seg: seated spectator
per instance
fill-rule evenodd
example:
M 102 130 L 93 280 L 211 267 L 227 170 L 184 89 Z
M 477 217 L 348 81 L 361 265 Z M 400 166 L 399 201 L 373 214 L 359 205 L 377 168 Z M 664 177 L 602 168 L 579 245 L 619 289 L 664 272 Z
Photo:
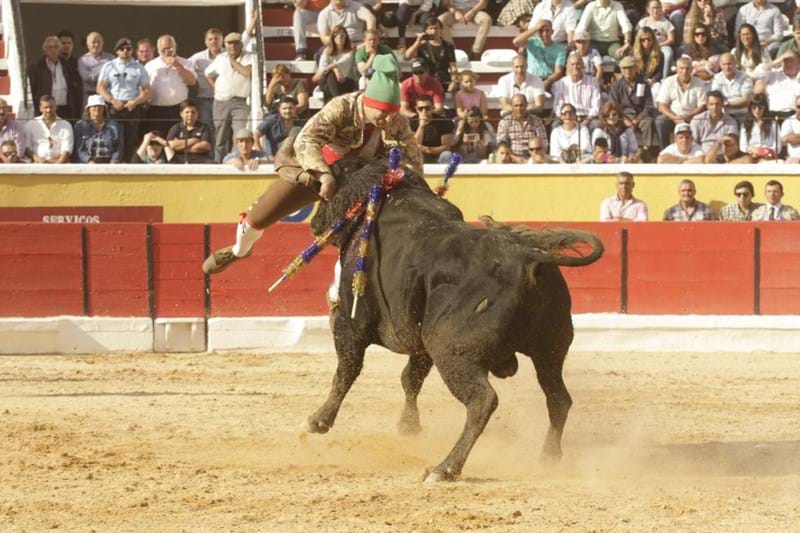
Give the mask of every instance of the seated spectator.
M 694 116 L 690 123 L 692 132 L 695 142 L 701 145 L 704 152 L 708 153 L 711 147 L 719 142 L 724 134 L 733 134 L 738 136 L 738 125 L 735 119 L 724 113 L 723 109 L 724 97 L 719 91 L 712 91 L 708 93 L 706 103 L 707 110 Z
M 117 122 L 107 118 L 107 109 L 103 97 L 96 94 L 89 96 L 83 119 L 75 124 L 74 131 L 74 142 L 73 159 L 75 163 L 123 163 L 124 147 L 121 128 Z
M 608 101 L 601 107 L 598 127 L 592 132 L 591 141 L 594 145 L 597 139 L 602 138 L 607 140 L 609 152 L 616 162 L 627 163 L 634 163 L 639 162 L 639 148 L 634 131 L 624 123 L 620 107 L 614 101 Z
M 787 162 L 800 162 L 800 96 L 795 98 L 796 115 L 789 117 L 783 122 L 781 128 L 781 135 L 782 143 L 787 147 Z
M 454 44 L 451 29 L 457 24 L 476 24 L 478 27 L 472 47 L 472 60 L 479 60 L 482 52 L 492 24 L 492 17 L 484 10 L 486 6 L 486 0 L 446 0 L 444 4 L 447 9 L 447 11 L 438 17 L 442 23 L 444 39 L 449 42 Z
M 171 162 L 176 163 L 207 164 L 214 163 L 214 158 L 211 132 L 208 126 L 199 121 L 199 113 L 196 103 L 192 100 L 186 100 L 180 104 L 180 112 L 181 122 L 172 126 L 168 132 L 166 139 L 175 156 L 171 158 Z
M 679 202 L 666 210 L 663 216 L 663 221 L 679 221 L 683 222 L 696 221 L 711 221 L 716 220 L 716 215 L 710 206 L 695 199 L 696 190 L 694 182 L 689 179 L 683 179 L 679 185 Z
M 755 160 L 747 153 L 740 150 L 738 139 L 738 134 L 735 132 L 730 132 L 722 135 L 721 139 L 709 147 L 705 156 L 705 163 L 717 163 L 721 164 L 732 163 L 750 164 Z
M 332 38 L 324 49 L 320 57 L 319 67 L 312 79 L 314 83 L 319 84 L 324 95 L 324 101 L 328 103 L 333 97 L 353 92 L 357 86 L 353 49 L 346 31 L 341 25 L 333 28 Z
M 400 85 L 401 95 L 401 112 L 408 117 L 412 117 L 416 114 L 412 107 L 420 95 L 429 95 L 433 100 L 435 114 L 442 114 L 443 110 L 444 96 L 444 91 L 442 86 L 439 81 L 432 77 L 429 73 L 427 65 L 422 59 L 418 58 L 413 60 L 411 64 L 412 76 L 404 80 Z
M 249 130 L 243 129 L 238 132 L 235 137 L 236 143 L 236 148 L 229 154 L 225 156 L 223 163 L 233 166 L 239 170 L 256 170 L 261 162 L 266 162 L 268 155 L 261 151 L 254 150 L 254 136 Z
M 684 30 L 687 12 L 688 0 L 675 0 L 673 1 L 663 1 L 662 6 L 665 16 L 668 18 L 675 28 L 676 46 L 684 41 Z
M 720 57 L 720 63 L 721 71 L 714 76 L 711 87 L 712 91 L 718 91 L 722 93 L 725 103 L 725 111 L 732 116 L 736 118 L 741 118 L 747 113 L 748 105 L 753 96 L 753 82 L 751 77 L 737 69 L 734 56 L 730 53 L 725 52 Z
M 459 120 L 453 140 L 453 151 L 461 154 L 463 163 L 478 163 L 487 158 L 495 143 L 495 134 L 491 124 L 483 119 L 483 115 L 480 109 L 475 107 L 466 110 L 465 117 Z
M 268 161 L 272 162 L 281 142 L 288 137 L 293 128 L 303 126 L 297 115 L 297 104 L 293 97 L 289 96 L 285 96 L 282 101 L 277 114 L 267 115 L 258 127 L 254 133 L 255 149 L 265 152 L 268 156 Z
M 583 125 L 578 125 L 575 107 L 571 104 L 565 103 L 560 108 L 559 116 L 560 120 L 560 125 L 552 129 L 550 137 L 550 156 L 557 160 L 562 160 L 562 152 L 573 146 L 577 146 L 579 150 L 579 154 L 587 154 L 592 151 L 591 136 L 587 127 Z
M 529 164 L 545 164 L 558 163 L 560 162 L 547 154 L 547 147 L 543 139 L 534 136 L 529 142 L 529 146 L 528 148 L 530 156 L 527 162 Z
M 354 53 L 354 61 L 358 74 L 363 77 L 368 69 L 372 68 L 374 60 L 378 55 L 393 55 L 392 49 L 381 41 L 380 35 L 377 30 L 366 30 L 364 33 L 364 43 L 358 46 Z
M 682 57 L 677 60 L 677 73 L 665 79 L 660 88 L 656 100 L 660 114 L 656 119 L 656 125 L 662 147 L 669 144 L 672 131 L 676 124 L 685 123 L 687 127 L 692 118 L 704 110 L 706 103 L 706 86 L 702 81 L 691 74 L 692 69 L 691 60 L 687 58 Z
M 647 17 L 640 19 L 636 27 L 638 40 L 638 31 L 646 27 L 652 30 L 655 36 L 656 40 L 654 44 L 658 45 L 663 57 L 662 78 L 669 77 L 674 55 L 673 46 L 676 46 L 675 27 L 664 15 L 660 0 L 648 0 L 646 4 L 647 13 Z
M 534 27 L 542 20 L 547 20 L 551 22 L 552 30 L 552 40 L 563 46 L 572 46 L 574 35 L 578 22 L 578 14 L 574 5 L 570 0 L 544 0 L 535 5 L 528 27 Z
M 289 68 L 284 64 L 278 64 L 273 67 L 264 99 L 269 113 L 277 113 L 283 96 L 292 96 L 297 102 L 297 110 L 298 116 L 302 116 L 308 109 L 308 92 L 306 84 L 303 79 L 292 79 Z
M 546 141 L 546 130 L 540 118 L 528 111 L 527 101 L 524 95 L 518 94 L 512 98 L 512 113 L 501 119 L 498 126 L 497 138 L 508 142 L 512 152 L 512 160 L 516 163 L 525 163 L 528 158 L 528 148 L 530 139 L 538 137 Z
M 488 161 L 489 163 L 508 164 L 514 163 L 512 156 L 511 147 L 509 142 L 504 140 L 500 140 L 497 145 L 494 152 L 490 156 Z
M 637 69 L 651 88 L 657 83 L 661 83 L 662 77 L 667 71 L 664 66 L 664 56 L 661 50 L 656 43 L 656 36 L 653 30 L 648 27 L 643 27 L 637 33 L 633 51 L 633 57 L 636 63 Z
M 701 147 L 694 142 L 690 125 L 686 123 L 680 123 L 675 126 L 674 132 L 675 138 L 675 142 L 664 149 L 658 156 L 657 163 L 703 163 L 705 155 Z
M 755 29 L 751 24 L 744 23 L 738 31 L 737 45 L 732 52 L 736 61 L 736 68 L 745 73 L 752 78 L 757 79 L 763 75 L 764 71 L 769 68 L 771 63 L 769 54 L 767 50 L 761 46 L 758 35 Z
M 676 43 L 682 43 L 686 40 L 685 36 L 693 35 L 695 27 L 699 24 L 704 24 L 710 33 L 710 42 L 716 43 L 719 47 L 718 52 L 727 50 L 728 46 L 728 32 L 725 12 L 721 6 L 715 6 L 714 0 L 696 0 L 691 2 L 691 6 L 685 19 L 685 23 L 681 26 L 676 26 Z
M 603 200 L 600 209 L 600 221 L 639 221 L 646 222 L 648 219 L 648 209 L 646 203 L 638 199 L 633 196 L 633 190 L 635 186 L 634 176 L 628 172 L 619 172 L 616 176 L 615 180 L 616 184 L 616 194 Z
M 138 62 L 144 66 L 155 57 L 155 48 L 152 42 L 149 38 L 142 38 L 137 41 L 135 55 Z
M 541 20 L 536 26 L 525 31 L 513 38 L 514 47 L 525 47 L 527 55 L 528 73 L 538 77 L 543 81 L 544 90 L 548 91 L 553 83 L 560 79 L 564 74 L 564 66 L 566 62 L 566 49 L 563 45 L 556 43 L 552 40 L 552 27 L 549 20 Z M 535 36 L 538 32 L 539 37 Z
M 799 55 L 795 52 L 790 50 L 776 60 L 782 63 L 782 71 L 768 70 L 762 79 L 756 82 L 754 89 L 754 94 L 766 94 L 770 106 L 771 114 L 783 118 L 794 114 L 795 97 L 800 93 L 800 82 L 797 75 L 800 71 Z
M 448 119 L 434 113 L 433 99 L 428 95 L 423 94 L 417 97 L 415 105 L 417 116 L 411 118 L 409 124 L 422 153 L 425 163 L 439 163 L 446 164 L 450 159 L 453 140 L 453 123 Z
M 602 164 L 609 163 L 611 164 L 619 162 L 617 160 L 610 151 L 608 141 L 605 137 L 600 137 L 594 140 L 592 152 L 588 157 L 584 157 L 579 160 L 580 163 L 587 163 Z
M 622 57 L 632 48 L 632 25 L 621 3 L 614 0 L 593 0 L 587 4 L 582 14 L 576 30 L 578 32 L 589 32 L 593 48 L 597 49 L 602 56 L 610 56 L 618 59 Z M 624 44 L 620 46 L 620 37 L 624 37 Z
M 7 117 L 10 109 L 5 99 L 0 98 L 0 142 L 12 141 L 15 145 L 15 149 L 20 155 L 24 155 L 25 151 L 24 138 L 24 134 L 23 129 L 19 126 L 14 118 Z
M 364 41 L 364 29 L 376 29 L 376 20 L 373 13 L 361 3 L 354 0 L 330 0 L 330 4 L 321 10 L 317 18 L 317 29 L 323 46 L 327 46 L 331 40 L 333 29 L 337 26 L 342 26 L 347 31 L 350 42 L 356 45 Z
M 741 149 L 747 152 L 757 160 L 764 160 L 775 159 L 781 152 L 783 146 L 779 125 L 770 115 L 768 103 L 764 94 L 757 94 L 749 104 L 749 113 L 745 118 L 741 127 L 739 144 Z
M 800 54 L 800 18 L 795 18 L 792 26 L 793 32 L 793 39 L 788 40 L 783 43 L 780 47 L 777 53 L 777 57 L 781 56 L 787 51 L 791 50 L 799 54 Z
M 755 209 L 752 214 L 752 220 L 757 221 L 793 221 L 800 220 L 800 214 L 794 207 L 780 203 L 784 195 L 782 183 L 776 180 L 769 180 L 765 186 L 765 195 L 766 203 Z
M 454 45 L 442 39 L 442 23 L 435 16 L 430 16 L 424 22 L 424 32 L 418 35 L 412 46 L 405 50 L 404 56 L 406 60 L 412 60 L 418 58 L 424 61 L 431 76 L 450 92 L 454 91 L 457 71 Z
M 171 35 L 163 35 L 157 39 L 158 57 L 145 64 L 145 69 L 149 77 L 151 89 L 150 105 L 146 112 L 147 124 L 144 131 L 150 131 L 165 127 L 179 119 L 179 105 L 189 98 L 189 87 L 197 87 L 197 75 L 192 65 L 184 58 L 177 56 L 177 43 Z
M 556 82 L 553 86 L 553 109 L 561 109 L 564 103 L 572 104 L 576 111 L 579 121 L 584 125 L 591 128 L 591 123 L 598 117 L 601 93 L 597 80 L 583 73 L 583 63 L 581 57 L 574 51 L 567 59 L 567 75 Z
M 39 109 L 42 114 L 27 123 L 24 129 L 24 142 L 27 158 L 36 163 L 61 164 L 69 163 L 73 147 L 73 130 L 69 123 L 56 115 L 56 101 L 54 97 L 45 94 L 39 101 Z
M 575 32 L 574 39 L 575 49 L 582 59 L 584 71 L 587 75 L 597 79 L 598 83 L 602 85 L 604 72 L 603 61 L 598 51 L 591 47 L 591 43 L 587 32 Z
M 24 163 L 25 161 L 20 157 L 20 153 L 15 142 L 12 140 L 5 140 L 0 143 L 0 164 L 9 164 Z
M 34 102 L 40 102 L 42 97 L 51 95 L 55 98 L 58 116 L 72 121 L 80 118 L 83 106 L 83 83 L 77 71 L 60 59 L 61 44 L 57 36 L 47 36 L 44 41 L 42 48 L 44 55 L 40 60 L 30 65 L 27 72 L 30 83 L 30 89 Z
M 90 32 L 86 38 L 86 46 L 88 51 L 78 59 L 78 68 L 79 74 L 83 82 L 83 95 L 85 100 L 91 95 L 96 94 L 97 83 L 104 64 L 114 59 L 113 55 L 103 50 L 104 42 L 103 36 L 97 32 Z
M 158 131 L 153 131 L 145 134 L 141 144 L 137 151 L 133 162 L 147 164 L 165 164 L 171 161 L 174 156 L 174 152 L 167 142 Z
M 709 40 L 710 33 L 708 29 L 705 25 L 698 23 L 694 29 L 691 38 L 692 40 L 683 46 L 678 52 L 684 57 L 689 57 L 692 61 L 693 75 L 703 81 L 710 81 L 715 73 L 719 71 L 719 56 L 715 47 Z
M 629 56 L 620 61 L 622 76 L 612 84 L 609 93 L 611 101 L 616 103 L 622 114 L 624 124 L 633 130 L 637 143 L 643 150 L 643 158 L 648 162 L 652 162 L 660 149 L 659 140 L 655 126 L 655 109 L 649 84 L 638 74 L 635 60 Z
M 406 49 L 406 30 L 409 24 L 414 20 L 418 25 L 420 21 L 435 19 L 431 14 L 431 10 L 433 5 L 433 0 L 399 0 L 397 12 L 398 50 L 403 51 Z
M 777 7 L 768 3 L 767 0 L 753 0 L 747 3 L 738 10 L 735 23 L 735 30 L 737 34 L 744 23 L 750 24 L 755 28 L 762 46 L 766 47 L 770 54 L 774 54 L 778 50 L 783 39 L 783 34 L 785 29 L 781 13 Z
M 525 55 L 517 55 L 512 61 L 512 72 L 501 76 L 497 82 L 496 89 L 501 107 L 501 117 L 512 112 L 511 102 L 513 95 L 520 93 L 524 95 L 529 105 L 529 112 L 540 113 L 544 107 L 544 87 L 541 79 L 527 71 L 527 60 Z
M 295 50 L 295 61 L 301 61 L 306 60 L 308 56 L 307 41 L 307 33 L 316 31 L 319 13 L 329 4 L 329 0 L 291 0 L 294 7 L 292 26 Z
M 734 193 L 736 198 L 736 202 L 723 206 L 720 210 L 720 220 L 725 221 L 748 221 L 752 220 L 753 211 L 762 205 L 753 201 L 754 195 L 754 189 L 753 184 L 749 181 L 745 180 L 736 184 L 734 188 Z
M 458 118 L 464 118 L 468 109 L 477 107 L 481 110 L 483 118 L 488 118 L 488 104 L 487 97 L 484 91 L 475 87 L 477 79 L 477 75 L 470 70 L 465 70 L 459 73 L 460 88 L 455 97 L 456 110 Z

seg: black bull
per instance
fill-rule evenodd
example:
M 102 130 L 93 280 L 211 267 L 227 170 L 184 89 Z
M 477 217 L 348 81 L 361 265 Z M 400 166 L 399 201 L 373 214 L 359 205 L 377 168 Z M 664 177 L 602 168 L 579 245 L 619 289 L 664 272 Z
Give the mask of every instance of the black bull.
M 373 343 L 410 356 L 401 378 L 406 400 L 398 427 L 403 434 L 420 431 L 417 396 L 433 364 L 452 394 L 467 407 L 467 419 L 462 434 L 444 461 L 428 471 L 427 480 L 457 479 L 472 448 L 498 404 L 498 398 L 488 379 L 489 372 L 502 379 L 517 373 L 517 352 L 530 357 L 547 400 L 550 423 L 542 454 L 553 459 L 561 456 L 561 437 L 572 400 L 562 379 L 562 365 L 573 337 L 569 291 L 557 265 L 582 266 L 596 261 L 603 253 L 602 243 L 592 234 L 565 230 L 536 232 L 528 228 L 504 226 L 486 218 L 484 228 L 467 225 L 459 209 L 434 194 L 421 177 L 408 170 L 401 185 L 392 190 L 384 202 L 369 244 L 366 294 L 359 300 L 355 321 L 349 317 L 353 302 L 352 281 L 361 225 L 346 229 L 340 243 L 343 272 L 339 293 L 340 310 L 332 319 L 338 365 L 327 401 L 309 420 L 309 431 L 325 433 L 332 427 L 343 399 L 361 371 L 366 348 Z M 334 172 L 340 188 L 331 203 L 321 205 L 312 222 L 312 230 L 318 235 L 343 215 L 349 206 L 385 174 L 386 161 L 348 161 L 337 163 Z M 560 253 L 581 243 L 591 245 L 591 252 L 584 256 Z

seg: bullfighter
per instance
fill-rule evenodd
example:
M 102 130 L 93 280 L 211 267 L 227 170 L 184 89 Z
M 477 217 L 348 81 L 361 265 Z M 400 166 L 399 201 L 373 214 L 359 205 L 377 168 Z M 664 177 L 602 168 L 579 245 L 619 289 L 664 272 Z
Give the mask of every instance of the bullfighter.
M 356 157 L 368 159 L 385 154 L 395 145 L 400 147 L 406 164 L 419 174 L 423 174 L 423 162 L 420 149 L 406 117 L 400 114 L 400 94 L 397 63 L 392 55 L 377 56 L 372 66 L 375 71 L 364 92 L 356 92 L 334 98 L 306 124 L 291 144 L 284 143 L 276 156 L 276 172 L 281 179 L 276 181 L 248 208 L 237 227 L 235 244 L 217 250 L 203 262 L 203 271 L 209 274 L 217 274 L 235 262 L 252 254 L 254 244 L 262 235 L 266 228 L 295 211 L 318 200 L 330 201 L 336 190 L 336 184 L 329 165 L 343 158 Z

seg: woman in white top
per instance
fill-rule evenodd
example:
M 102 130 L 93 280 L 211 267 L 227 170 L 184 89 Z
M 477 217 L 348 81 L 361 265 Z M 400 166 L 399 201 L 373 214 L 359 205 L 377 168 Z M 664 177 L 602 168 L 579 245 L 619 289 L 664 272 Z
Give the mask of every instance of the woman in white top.
M 325 103 L 335 96 L 355 91 L 357 86 L 357 81 L 354 59 L 354 51 L 345 27 L 338 25 L 332 29 L 330 42 L 326 47 L 320 57 L 318 70 L 312 78 L 314 82 L 319 84 L 323 92 Z
M 623 120 L 621 111 L 617 103 L 613 101 L 608 101 L 600 108 L 600 125 L 592 132 L 591 143 L 593 147 L 597 138 L 606 138 L 608 143 L 609 153 L 617 162 L 630 163 L 639 162 L 638 152 L 639 148 L 634 132 L 630 127 L 626 127 Z
M 660 0 L 649 0 L 647 3 L 647 17 L 640 19 L 636 27 L 637 31 L 644 27 L 652 29 L 657 39 L 659 47 L 664 57 L 662 75 L 664 79 L 671 74 L 671 70 L 674 54 L 673 47 L 676 41 L 675 36 L 675 28 L 671 21 L 664 16 Z
M 731 51 L 736 61 L 737 70 L 740 70 L 756 80 L 763 76 L 765 69 L 769 68 L 769 60 L 770 56 L 765 47 L 762 47 L 756 30 L 751 24 L 744 23 L 740 28 L 737 40 L 737 46 Z
M 578 128 L 577 117 L 575 107 L 570 104 L 563 104 L 560 110 L 561 125 L 552 130 L 550 138 L 550 154 L 553 158 L 560 159 L 562 151 L 567 149 L 573 145 L 577 145 L 580 149 L 581 154 L 591 153 L 591 139 L 588 128 L 582 125 Z
M 739 145 L 741 150 L 758 159 L 773 159 L 782 149 L 780 129 L 774 120 L 769 115 L 768 101 L 764 94 L 756 94 L 748 106 L 748 113 L 740 129 Z M 773 151 L 770 155 L 767 151 L 762 148 L 767 148 Z

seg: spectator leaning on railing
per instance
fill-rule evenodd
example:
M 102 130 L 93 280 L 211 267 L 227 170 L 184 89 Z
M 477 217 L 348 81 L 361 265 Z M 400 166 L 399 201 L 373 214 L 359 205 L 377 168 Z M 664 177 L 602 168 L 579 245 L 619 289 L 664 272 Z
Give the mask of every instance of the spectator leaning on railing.
M 242 129 L 236 135 L 236 148 L 224 158 L 223 163 L 230 165 L 239 170 L 256 170 L 261 163 L 267 161 L 268 156 L 263 152 L 258 150 L 254 150 L 254 137 L 252 132 L 246 129 Z
M 136 153 L 136 157 L 138 161 L 134 160 L 134 162 L 146 164 L 164 164 L 169 163 L 174 156 L 174 152 L 165 139 L 156 131 L 145 133 L 141 144 Z
M 690 125 L 686 123 L 680 123 L 675 126 L 674 131 L 675 142 L 666 147 L 658 156 L 657 162 L 660 164 L 665 163 L 703 163 L 705 155 L 701 147 L 695 143 L 693 137 Z
M 172 163 L 209 164 L 214 162 L 212 138 L 210 128 L 205 124 L 199 121 L 199 111 L 196 103 L 192 100 L 186 100 L 180 104 L 180 113 L 181 121 L 169 129 L 166 139 L 175 156 L 170 159 Z
M 721 139 L 709 147 L 705 156 L 704 162 L 709 163 L 728 164 L 726 163 L 749 164 L 754 162 L 753 157 L 749 154 L 740 150 L 738 138 L 738 134 L 734 131 L 722 135 Z
M 614 196 L 607 198 L 601 203 L 600 212 L 600 221 L 633 221 L 646 222 L 648 219 L 648 211 L 647 204 L 643 201 L 634 197 L 633 192 L 635 185 L 634 176 L 628 172 L 620 172 L 615 176 L 616 192 Z

